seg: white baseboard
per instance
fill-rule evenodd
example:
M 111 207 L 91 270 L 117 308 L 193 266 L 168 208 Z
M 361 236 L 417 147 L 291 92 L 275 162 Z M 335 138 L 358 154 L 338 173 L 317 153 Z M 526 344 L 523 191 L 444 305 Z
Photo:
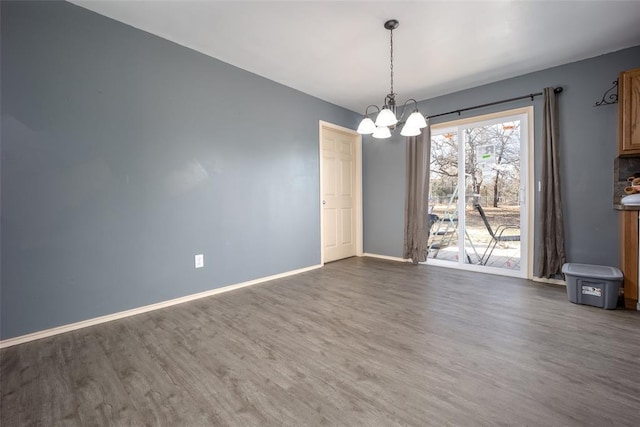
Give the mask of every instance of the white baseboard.
M 547 278 L 543 278 L 535 276 L 531 278 L 532 281 L 537 282 L 557 285 L 566 286 L 566 282 L 564 280 Z
M 136 315 L 203 298 L 257 284 L 302 273 L 323 267 L 323 266 L 319 264 L 245 282 L 214 289 L 169 300 L 140 307 L 111 314 L 89 319 L 36 332 L 4 340 L 0 340 L 0 349 L 68 332 Z
M 404 259 L 402 258 L 376 254 L 368 253 L 363 253 L 362 256 L 375 258 L 393 261 L 402 262 L 411 262 L 411 260 Z

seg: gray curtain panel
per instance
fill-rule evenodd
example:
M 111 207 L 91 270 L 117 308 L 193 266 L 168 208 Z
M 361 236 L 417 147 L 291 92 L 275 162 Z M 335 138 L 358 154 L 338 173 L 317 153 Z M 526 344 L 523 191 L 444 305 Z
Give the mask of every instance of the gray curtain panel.
M 406 171 L 405 224 L 403 258 L 412 260 L 414 264 L 426 261 L 428 249 L 428 204 L 429 182 L 430 150 L 430 129 L 428 125 L 419 136 L 407 137 L 406 164 Z
M 560 177 L 560 165 L 558 153 L 559 136 L 558 117 L 558 110 L 554 88 L 544 88 L 544 95 L 541 179 L 541 191 L 539 244 L 537 252 L 538 261 L 537 272 L 538 277 L 544 277 L 549 278 L 561 273 L 561 267 L 566 261 L 564 242 L 563 211 L 562 212 Z

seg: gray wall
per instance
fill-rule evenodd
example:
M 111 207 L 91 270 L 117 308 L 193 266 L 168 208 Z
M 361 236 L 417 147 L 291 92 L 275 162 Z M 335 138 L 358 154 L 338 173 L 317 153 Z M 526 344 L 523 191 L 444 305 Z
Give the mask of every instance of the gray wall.
M 559 97 L 561 160 L 567 255 L 570 262 L 618 265 L 618 214 L 612 209 L 613 191 L 613 161 L 617 154 L 617 104 L 595 108 L 593 104 L 601 99 L 604 92 L 610 87 L 620 71 L 640 66 L 640 46 L 633 48 L 455 93 L 421 102 L 420 107 L 425 116 L 541 91 L 546 86 L 562 86 L 564 91 Z M 364 246 L 366 252 L 398 257 L 402 255 L 402 241 L 405 168 L 404 160 L 405 146 L 401 139 L 397 137 L 389 143 L 376 142 L 368 136 L 363 141 L 365 219 Z M 534 105 L 535 163 L 536 181 L 539 174 L 542 96 L 533 101 L 525 100 L 468 112 L 461 118 L 530 105 Z M 454 115 L 436 119 L 432 123 L 454 120 L 459 117 Z M 410 94 L 400 94 L 400 99 L 410 98 Z
M 2 131 L 1 196 L 2 216 L 1 339 L 7 338 L 320 263 L 318 120 L 355 128 L 359 115 L 65 2 L 2 2 Z M 205 269 L 194 270 L 194 254 L 205 253 Z

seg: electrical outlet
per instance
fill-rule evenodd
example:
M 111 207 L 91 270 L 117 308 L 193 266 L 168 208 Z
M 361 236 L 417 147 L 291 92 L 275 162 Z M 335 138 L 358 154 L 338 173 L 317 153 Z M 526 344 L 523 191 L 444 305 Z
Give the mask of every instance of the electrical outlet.
M 204 255 L 202 254 L 198 254 L 196 255 L 195 256 L 195 268 L 203 268 L 204 266 Z

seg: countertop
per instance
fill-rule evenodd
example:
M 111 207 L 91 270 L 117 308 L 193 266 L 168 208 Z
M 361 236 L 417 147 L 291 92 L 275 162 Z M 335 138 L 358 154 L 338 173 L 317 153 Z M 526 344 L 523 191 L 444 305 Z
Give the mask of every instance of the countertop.
M 617 203 L 619 204 L 614 204 L 613 207 L 615 210 L 624 211 L 640 211 L 640 205 L 625 205 L 621 204 Z

